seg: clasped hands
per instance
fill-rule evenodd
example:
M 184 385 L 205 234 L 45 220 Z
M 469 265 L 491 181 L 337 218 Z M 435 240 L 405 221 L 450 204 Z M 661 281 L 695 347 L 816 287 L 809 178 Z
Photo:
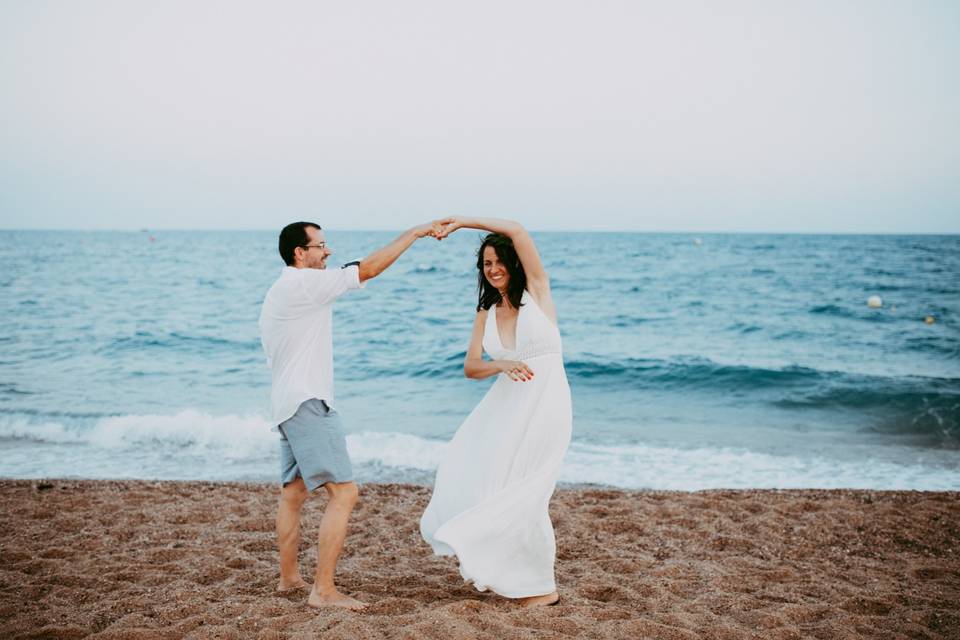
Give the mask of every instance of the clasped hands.
M 414 228 L 418 238 L 429 236 L 435 238 L 439 241 L 446 237 L 463 226 L 456 217 L 447 217 L 441 219 L 433 220 L 432 222 L 424 223 Z

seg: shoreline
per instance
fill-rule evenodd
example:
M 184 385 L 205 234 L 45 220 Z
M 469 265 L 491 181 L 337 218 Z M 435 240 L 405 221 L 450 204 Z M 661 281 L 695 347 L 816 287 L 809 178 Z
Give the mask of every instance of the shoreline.
M 239 637 L 410 638 L 649 637 L 653 638 L 960 637 L 960 492 L 839 489 L 626 490 L 592 485 L 560 486 L 550 505 L 558 543 L 556 570 L 562 605 L 538 610 L 521 610 L 507 600 L 463 584 L 454 559 L 434 557 L 416 528 L 431 488 L 420 485 L 366 483 L 352 521 L 338 574 L 342 589 L 373 604 L 366 613 L 308 609 L 304 594 L 274 593 L 277 571 L 273 526 L 278 488 L 273 483 L 146 480 L 0 479 L 0 591 L 0 635 L 11 638 L 72 637 L 125 638 Z M 316 556 L 312 545 L 325 499 L 313 498 L 304 509 L 301 568 L 309 576 Z
M 954 496 L 960 503 L 960 490 L 946 489 L 882 489 L 851 487 L 809 488 L 730 487 L 691 489 L 630 488 L 598 483 L 568 482 L 557 482 L 556 491 L 609 491 L 627 494 L 671 494 L 686 495 L 708 493 L 760 493 L 781 494 L 804 493 L 866 493 L 889 494 L 942 494 Z M 260 489 L 266 487 L 277 487 L 277 482 L 265 480 L 214 480 L 192 479 L 136 478 L 98 478 L 47 476 L 39 478 L 27 478 L 0 476 L 0 486 L 18 484 L 49 484 L 55 487 L 59 484 L 132 484 L 155 485 L 187 485 Z M 432 489 L 432 483 L 422 483 L 414 481 L 355 481 L 361 490 L 365 487 L 407 487 L 419 489 Z

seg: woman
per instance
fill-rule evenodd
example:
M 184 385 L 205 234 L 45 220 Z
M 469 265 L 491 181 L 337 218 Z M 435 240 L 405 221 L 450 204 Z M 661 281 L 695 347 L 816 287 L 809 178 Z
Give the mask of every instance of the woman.
M 496 383 L 464 421 L 447 447 L 438 469 L 432 498 L 421 520 L 421 533 L 437 555 L 457 555 L 462 577 L 481 591 L 488 589 L 529 606 L 559 603 L 553 571 L 556 546 L 548 506 L 571 435 L 572 419 L 570 393 L 563 365 L 560 337 L 549 280 L 530 234 L 517 222 L 495 219 L 454 217 L 442 233 L 443 237 L 462 227 L 491 231 L 484 239 L 478 253 L 479 302 L 464 366 L 465 376 L 478 380 L 497 375 Z M 484 349 L 493 360 L 483 360 Z

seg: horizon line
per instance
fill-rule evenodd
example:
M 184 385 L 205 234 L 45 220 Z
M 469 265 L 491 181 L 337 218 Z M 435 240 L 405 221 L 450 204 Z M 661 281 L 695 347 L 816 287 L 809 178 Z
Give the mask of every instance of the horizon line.
M 626 229 L 578 229 L 572 228 L 550 229 L 527 228 L 531 233 L 585 233 L 604 234 L 625 233 L 655 235 L 803 235 L 822 236 L 831 235 L 854 236 L 959 236 L 960 231 L 856 231 L 842 230 L 838 231 L 754 230 L 648 230 Z M 186 228 L 152 228 L 148 227 L 134 228 L 87 228 L 65 227 L 36 228 L 24 227 L 0 227 L 0 232 L 56 232 L 60 231 L 73 232 L 135 233 L 186 232 L 277 232 L 274 228 L 234 228 L 212 227 Z M 341 232 L 400 233 L 406 228 L 363 228 L 321 227 L 325 231 Z

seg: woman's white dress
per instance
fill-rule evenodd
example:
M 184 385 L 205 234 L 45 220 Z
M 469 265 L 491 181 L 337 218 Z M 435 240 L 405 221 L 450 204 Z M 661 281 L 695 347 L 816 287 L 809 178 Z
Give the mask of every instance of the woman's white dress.
M 510 599 L 550 593 L 555 590 L 554 569 L 556 543 L 547 508 L 571 437 L 572 413 L 570 392 L 563 364 L 560 331 L 538 306 L 532 295 L 525 290 L 517 317 L 515 350 L 508 350 L 502 345 L 496 323 L 496 306 L 489 309 L 483 335 L 483 349 L 494 359 L 523 360 L 534 372 L 533 380 L 517 382 L 501 373 L 489 391 L 464 421 L 445 450 L 437 472 L 432 498 L 421 519 L 421 534 L 438 555 L 457 555 L 462 576 L 481 591 L 489 589 Z

